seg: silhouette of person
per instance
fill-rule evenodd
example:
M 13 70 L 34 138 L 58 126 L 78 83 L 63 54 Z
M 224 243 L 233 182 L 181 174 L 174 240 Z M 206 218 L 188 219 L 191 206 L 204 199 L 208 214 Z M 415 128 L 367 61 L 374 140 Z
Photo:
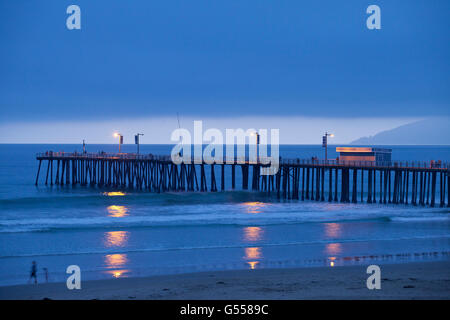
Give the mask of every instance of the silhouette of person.
M 32 261 L 32 265 L 30 273 L 30 277 L 28 282 L 30 282 L 34 277 L 34 283 L 37 284 L 37 266 L 36 261 Z

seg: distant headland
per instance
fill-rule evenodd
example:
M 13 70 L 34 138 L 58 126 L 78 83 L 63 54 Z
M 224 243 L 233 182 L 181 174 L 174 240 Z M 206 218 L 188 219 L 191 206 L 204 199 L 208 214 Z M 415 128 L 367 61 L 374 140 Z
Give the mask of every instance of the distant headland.
M 430 119 L 422 120 L 397 127 L 393 129 L 380 132 L 372 136 L 360 138 L 351 142 L 351 144 L 364 145 L 407 145 L 411 144 L 418 145 L 450 145 L 450 118 L 432 118 Z

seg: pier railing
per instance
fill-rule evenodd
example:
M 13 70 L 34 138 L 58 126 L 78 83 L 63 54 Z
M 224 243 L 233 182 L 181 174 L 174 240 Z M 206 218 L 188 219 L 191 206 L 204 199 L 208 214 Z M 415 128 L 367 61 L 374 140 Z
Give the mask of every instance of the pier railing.
M 446 162 L 430 160 L 431 161 L 399 161 L 395 160 L 391 161 L 360 161 L 338 160 L 301 159 L 282 159 L 280 163 L 283 164 L 293 165 L 297 164 L 304 165 L 329 166 L 337 166 L 360 167 L 375 167 L 398 168 L 421 168 L 425 169 L 434 168 L 450 169 L 450 163 Z
M 293 158 L 279 158 L 279 165 L 299 165 L 343 167 L 387 168 L 422 169 L 445 169 L 450 170 L 450 162 L 445 162 L 432 160 L 428 161 L 399 161 L 395 160 L 391 161 L 352 161 L 336 159 L 326 160 L 311 158 L 307 159 Z M 108 153 L 104 152 L 92 153 L 68 152 L 60 152 L 46 151 L 48 152 L 36 154 L 37 159 L 74 159 L 97 160 L 155 160 L 159 161 L 172 162 L 171 156 L 167 155 L 142 154 L 130 153 Z M 189 163 L 200 164 L 246 164 L 253 165 L 257 164 L 266 165 L 270 165 L 273 160 L 271 157 L 258 157 L 257 159 L 246 157 L 234 157 L 234 159 L 230 159 L 224 156 L 221 162 L 213 157 L 192 157 Z
M 36 158 L 55 158 L 74 159 L 72 158 L 81 159 L 107 159 L 140 160 L 160 160 L 164 161 L 167 160 L 171 160 L 171 157 L 166 155 L 141 154 L 131 153 L 111 153 L 101 152 L 93 153 L 71 152 L 59 152 L 47 151 L 49 152 L 37 153 Z

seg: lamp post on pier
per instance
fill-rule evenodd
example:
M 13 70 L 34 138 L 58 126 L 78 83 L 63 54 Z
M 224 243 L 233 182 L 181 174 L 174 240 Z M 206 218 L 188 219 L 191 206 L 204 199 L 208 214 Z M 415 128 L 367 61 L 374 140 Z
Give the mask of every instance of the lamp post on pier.
M 334 134 L 326 132 L 325 132 L 324 136 L 322 138 L 322 147 L 326 148 L 325 149 L 325 162 L 327 162 L 327 148 L 328 142 L 327 144 L 328 137 L 334 137 Z
M 121 146 L 123 143 L 123 135 L 119 133 L 114 133 L 114 137 L 119 137 L 119 153 L 121 153 Z
M 256 137 L 256 161 L 258 164 L 259 156 L 259 150 L 260 138 L 260 134 L 256 131 L 250 134 L 253 136 L 254 134 Z
M 139 136 L 143 136 L 145 134 L 137 133 L 135 136 L 135 143 L 137 146 L 137 154 L 139 154 L 139 145 L 140 141 L 139 140 Z

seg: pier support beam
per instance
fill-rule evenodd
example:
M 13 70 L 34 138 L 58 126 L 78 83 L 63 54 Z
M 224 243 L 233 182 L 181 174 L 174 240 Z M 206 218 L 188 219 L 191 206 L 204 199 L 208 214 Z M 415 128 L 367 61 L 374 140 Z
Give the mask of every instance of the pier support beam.
M 305 197 L 305 167 L 303 167 L 302 170 L 302 187 L 301 196 L 301 200 L 304 201 Z
M 335 171 L 335 186 L 334 201 L 337 202 L 338 200 L 338 168 L 336 168 Z
M 357 169 L 353 169 L 353 186 L 352 201 L 353 203 L 357 203 L 357 171 L 358 173 Z
M 450 207 L 450 173 L 448 172 L 446 173 L 447 177 L 447 207 Z
M 221 166 L 221 191 L 225 191 L 225 166 L 223 163 Z
M 332 170 L 333 172 L 332 168 L 329 168 L 329 186 L 328 190 L 329 195 L 328 200 L 330 202 L 332 202 L 332 195 L 333 197 L 332 191 L 332 187 L 333 175 Z
M 41 167 L 42 160 L 39 160 L 38 170 L 37 173 L 35 183 L 36 187 L 38 185 L 38 181 Z

